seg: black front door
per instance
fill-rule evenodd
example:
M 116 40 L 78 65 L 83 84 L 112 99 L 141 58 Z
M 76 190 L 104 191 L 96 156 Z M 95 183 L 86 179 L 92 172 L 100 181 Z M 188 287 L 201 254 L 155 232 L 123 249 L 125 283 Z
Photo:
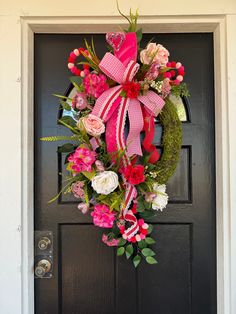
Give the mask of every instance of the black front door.
M 203 34 L 152 34 L 144 36 L 143 46 L 153 37 L 171 52 L 172 60 L 180 60 L 186 67 L 186 81 L 189 86 L 191 96 L 182 111 L 183 121 L 183 143 L 180 162 L 177 171 L 168 186 L 170 202 L 166 210 L 152 220 L 154 224 L 155 250 L 157 254 L 158 264 L 151 266 L 143 263 L 137 270 L 123 257 L 116 257 L 116 252 L 101 242 L 102 230 L 93 226 L 91 222 L 91 217 L 82 215 L 77 208 L 75 200 L 65 194 L 52 204 L 47 203 L 57 192 L 62 183 L 58 172 L 63 172 L 63 155 L 57 153 L 58 143 L 40 142 L 40 137 L 52 135 L 65 134 L 66 130 L 57 124 L 59 106 L 56 98 L 52 94 L 65 92 L 68 86 L 67 56 L 72 49 L 83 46 L 83 37 L 92 38 L 88 35 L 67 35 L 43 34 L 35 36 L 35 230 L 47 230 L 53 232 L 53 277 L 48 279 L 35 279 L 35 310 L 37 314 L 155 314 L 216 314 L 216 275 L 215 198 L 215 158 L 214 137 L 213 36 L 209 33 Z M 98 54 L 102 57 L 106 50 L 104 35 L 94 35 L 94 39 Z M 160 137 L 161 131 L 157 123 L 156 145 L 160 146 Z

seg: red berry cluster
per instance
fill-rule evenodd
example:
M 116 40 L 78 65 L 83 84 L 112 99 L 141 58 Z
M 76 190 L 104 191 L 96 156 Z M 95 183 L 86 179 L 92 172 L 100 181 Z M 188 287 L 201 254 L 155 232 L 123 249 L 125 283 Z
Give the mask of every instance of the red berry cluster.
M 69 69 L 74 75 L 83 77 L 87 74 L 89 73 L 89 68 L 90 68 L 88 64 L 84 64 L 83 66 L 83 70 L 78 69 L 75 65 L 75 61 L 78 56 L 81 55 L 82 52 L 86 54 L 88 54 L 88 51 L 81 47 L 82 48 L 75 49 L 71 52 L 68 58 L 68 67 Z
M 185 76 L 184 66 L 179 62 L 177 62 L 177 63 L 173 61 L 174 62 L 168 62 L 166 65 L 166 66 L 171 69 L 166 72 L 164 72 L 164 78 L 169 78 L 170 80 L 170 84 L 177 85 L 179 85 L 183 80 L 184 74 Z
M 145 239 L 148 234 L 148 230 L 149 226 L 143 219 L 138 219 L 138 223 L 139 229 L 135 236 L 134 236 L 129 239 L 127 237 L 124 232 L 125 232 L 125 226 L 124 224 L 120 224 L 118 225 L 121 235 L 122 233 L 123 238 L 127 240 L 128 242 L 135 243 Z M 131 207 L 131 211 L 135 214 L 137 213 L 137 204 L 134 204 L 132 208 Z

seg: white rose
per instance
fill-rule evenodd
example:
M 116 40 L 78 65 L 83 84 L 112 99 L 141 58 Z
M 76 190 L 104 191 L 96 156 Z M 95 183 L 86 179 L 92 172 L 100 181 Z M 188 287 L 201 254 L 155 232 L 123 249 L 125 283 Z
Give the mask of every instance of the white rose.
M 155 183 L 153 186 L 153 188 L 156 194 L 156 197 L 153 199 L 152 204 L 152 208 L 155 210 L 161 210 L 161 211 L 167 206 L 168 202 L 168 196 L 166 192 L 166 186 L 165 184 L 161 185 L 158 185 L 158 183 Z
M 99 194 L 103 194 L 107 195 L 114 191 L 118 186 L 119 182 L 118 181 L 118 176 L 115 172 L 111 171 L 104 171 L 96 175 L 92 180 L 92 186 L 95 191 Z

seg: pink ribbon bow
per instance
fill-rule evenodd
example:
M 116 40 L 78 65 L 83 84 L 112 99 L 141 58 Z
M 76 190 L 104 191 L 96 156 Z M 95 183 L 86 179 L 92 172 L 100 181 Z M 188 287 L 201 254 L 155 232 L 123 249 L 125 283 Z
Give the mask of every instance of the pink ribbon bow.
M 135 154 L 141 156 L 142 152 L 140 140 L 140 133 L 143 128 L 143 116 L 140 102 L 145 106 L 146 111 L 152 116 L 157 116 L 164 105 L 164 100 L 153 91 L 149 91 L 144 95 L 139 95 L 136 99 L 132 98 L 122 97 L 120 95 L 122 91 L 122 85 L 132 81 L 139 68 L 139 64 L 136 63 L 137 53 L 137 41 L 135 33 L 127 33 L 125 40 L 120 49 L 114 55 L 110 53 L 106 53 L 99 65 L 100 69 L 110 78 L 119 84 L 104 92 L 97 100 L 92 113 L 102 119 L 106 124 L 106 141 L 108 153 L 126 149 L 123 159 L 124 166 L 130 165 L 130 157 Z M 130 204 L 135 197 L 136 191 L 134 186 L 128 184 L 125 199 L 125 204 L 123 210 L 123 215 L 126 220 L 131 222 L 132 226 L 125 231 L 126 236 L 130 238 L 138 232 L 137 218 L 131 213 L 127 214 Z M 124 131 L 127 112 L 129 119 L 129 133 L 125 141 Z M 132 214 L 135 219 L 130 217 Z

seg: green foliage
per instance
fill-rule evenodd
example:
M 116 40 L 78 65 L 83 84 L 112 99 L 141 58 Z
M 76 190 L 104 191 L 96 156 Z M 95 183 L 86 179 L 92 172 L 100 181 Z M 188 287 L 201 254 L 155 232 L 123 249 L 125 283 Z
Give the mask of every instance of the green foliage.
M 68 79 L 70 79 L 70 81 L 76 89 L 78 91 L 82 91 L 83 89 L 81 86 L 83 80 L 82 77 L 78 76 L 72 76 Z
M 176 96 L 185 97 L 191 96 L 190 95 L 189 91 L 186 84 L 187 83 L 182 83 L 179 85 L 173 85 L 171 89 L 171 93 Z
M 68 110 L 66 111 L 71 111 L 71 107 L 68 103 L 61 99 L 59 100 L 61 101 L 59 101 L 63 109 Z
M 118 243 L 118 246 L 124 246 L 125 245 L 127 241 L 125 239 L 121 238 L 120 239 Z
M 69 143 L 67 143 L 59 147 L 58 148 L 58 152 L 61 153 L 66 153 L 73 152 L 75 149 L 74 145 Z
M 157 176 L 156 177 L 156 181 L 160 184 L 166 184 L 168 180 L 174 173 L 176 169 L 179 159 L 182 142 L 182 125 L 177 113 L 175 106 L 167 97 L 165 101 L 165 105 L 162 111 L 159 115 L 160 122 L 163 127 L 163 136 L 162 140 L 163 146 L 163 152 L 160 160 L 157 162 L 155 171 Z
M 138 242 L 138 247 L 141 249 L 143 249 L 147 247 L 147 243 L 143 240 L 142 240 Z
M 142 253 L 145 257 L 150 256 L 155 256 L 155 252 L 149 248 L 146 248 L 142 249 L 141 253 L 142 251 Z
M 146 236 L 145 241 L 148 245 L 154 244 L 156 242 L 153 238 L 149 237 L 147 237 Z
M 116 191 L 118 192 L 113 192 L 107 195 L 104 195 L 102 194 L 98 196 L 98 200 L 102 203 L 107 205 L 112 210 L 120 211 L 121 205 L 123 201 L 124 195 L 124 191 Z
M 155 258 L 151 256 L 147 256 L 146 259 L 146 261 L 147 263 L 152 265 L 153 264 L 157 264 L 158 263 L 156 259 Z
M 136 255 L 133 259 L 133 263 L 135 267 L 136 269 L 138 265 L 139 265 L 141 261 L 141 256 L 140 255 Z
M 134 245 L 130 244 L 128 245 L 127 245 L 125 249 L 126 257 L 128 260 L 130 258 L 134 251 L 133 246 Z
M 73 128 L 77 127 L 76 126 L 76 122 L 72 117 L 68 116 L 64 116 L 58 121 L 61 125 L 62 124 L 65 126 L 69 126 Z
M 71 136 L 56 136 L 44 137 L 40 138 L 40 140 L 49 142 L 60 141 L 67 141 L 65 140 L 71 141 L 80 142 L 81 138 L 79 135 L 73 135 Z
M 145 210 L 144 212 L 140 212 L 140 216 L 144 219 L 148 219 L 153 217 L 156 216 L 157 212 L 158 211 L 152 210 Z
M 119 247 L 117 250 L 117 256 L 122 256 L 124 254 L 125 250 L 125 248 L 123 247 Z

